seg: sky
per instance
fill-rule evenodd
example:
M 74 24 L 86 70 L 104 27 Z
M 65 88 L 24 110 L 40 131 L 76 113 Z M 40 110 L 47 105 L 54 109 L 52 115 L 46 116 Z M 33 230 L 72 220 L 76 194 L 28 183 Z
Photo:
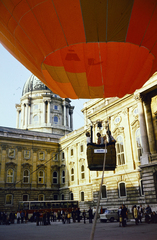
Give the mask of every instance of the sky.
M 29 77 L 30 77 L 32 73 L 28 70 L 18 61 L 0 44 L 0 126 L 15 128 L 16 128 L 16 111 L 15 104 L 19 104 L 20 103 L 20 99 L 22 95 L 22 91 L 24 84 Z M 83 126 L 84 124 L 84 119 L 83 114 L 81 111 L 83 108 L 83 103 L 88 101 L 88 99 L 79 99 L 75 100 L 71 100 L 71 105 L 76 107 L 74 109 L 73 122 L 73 126 L 74 130 L 79 128 Z

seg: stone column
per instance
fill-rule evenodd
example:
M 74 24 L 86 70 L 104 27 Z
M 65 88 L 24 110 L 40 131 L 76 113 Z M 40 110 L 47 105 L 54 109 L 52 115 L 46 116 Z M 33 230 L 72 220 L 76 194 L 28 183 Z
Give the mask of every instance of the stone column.
M 77 142 L 74 146 L 74 147 L 76 154 L 75 162 L 77 165 L 78 166 L 74 165 L 75 166 L 74 170 L 75 172 L 76 170 L 76 176 L 75 173 L 74 171 L 74 175 L 76 177 L 75 182 L 78 186 L 79 184 L 79 165 L 78 152 L 78 144 Z
M 19 109 L 17 107 L 17 113 L 16 124 L 16 128 L 19 128 Z
M 66 120 L 67 124 L 66 124 L 69 128 L 69 106 L 67 106 L 66 111 Z
M 37 171 L 36 172 L 37 164 L 37 152 L 38 150 L 37 149 L 33 149 L 32 153 L 33 155 L 33 162 L 32 160 L 33 164 L 33 168 L 32 181 L 32 188 L 36 188 L 38 180 Z
M 22 177 L 23 179 L 23 173 L 21 173 L 21 168 L 22 154 L 22 147 L 17 147 L 18 151 L 17 157 L 18 155 L 17 164 L 17 176 L 16 183 L 17 181 L 16 188 L 20 188 L 21 186 L 21 184 L 23 181 Z
M 25 121 L 25 128 L 29 127 L 28 126 L 28 103 L 26 103 L 26 108 Z
M 129 170 L 130 169 L 132 169 L 133 171 L 134 167 L 134 157 L 133 150 L 132 141 L 131 132 L 130 125 L 129 112 L 129 108 L 125 108 L 127 109 L 123 110 L 123 113 L 125 117 L 126 121 L 126 136 L 125 141 L 127 141 L 127 145 L 129 146 L 127 149 L 127 153 L 126 155 L 128 163 Z
M 69 180 L 70 176 L 70 168 L 68 160 L 69 158 L 68 153 L 69 155 L 69 148 L 66 148 L 64 152 L 65 154 L 65 163 L 66 161 L 65 166 L 65 187 L 68 187 L 70 179 Z
M 31 104 L 28 104 L 28 127 L 30 125 L 31 121 L 30 122 L 31 112 Z
M 144 98 L 144 103 L 146 111 L 146 115 L 145 113 L 147 125 L 148 137 L 150 152 L 151 154 L 155 154 L 157 152 L 156 149 L 155 138 L 154 133 L 154 129 L 152 121 L 151 103 L 151 99 L 149 96 Z
M 25 126 L 25 104 L 23 104 L 23 117 L 22 122 L 23 124 L 22 125 L 24 129 Z
M 51 187 L 51 161 L 48 161 L 50 159 L 50 150 L 47 150 L 47 160 L 45 160 L 49 162 L 47 162 L 47 189 L 50 189 Z
M 69 111 L 70 115 L 70 127 L 73 131 L 73 111 L 74 107 L 72 109 L 71 107 Z
M 45 103 L 47 101 L 43 100 L 43 122 L 45 126 L 46 117 L 45 119 L 46 116 L 46 112 Z
M 48 118 L 47 123 L 50 124 L 50 104 L 51 100 L 48 100 Z
M 64 105 L 63 103 L 64 109 L 64 127 L 66 127 L 66 104 L 64 99 Z
M 140 127 L 141 138 L 143 151 L 141 159 L 141 165 L 148 164 L 149 162 L 149 148 L 147 134 L 145 119 L 144 113 L 143 106 L 142 98 L 141 98 L 140 94 L 136 94 L 138 95 L 135 95 L 135 99 L 137 100 L 138 106 L 139 117 Z
M 6 150 L 6 146 L 4 145 L 2 145 L 2 153 L 1 164 L 0 179 L 0 187 L 2 187 L 3 189 L 4 185 L 6 176 L 5 175 L 5 163 L 7 154 Z

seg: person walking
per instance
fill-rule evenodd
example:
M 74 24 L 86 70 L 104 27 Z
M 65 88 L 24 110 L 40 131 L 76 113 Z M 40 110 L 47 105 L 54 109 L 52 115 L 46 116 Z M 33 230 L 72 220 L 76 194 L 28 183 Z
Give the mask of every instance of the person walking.
M 89 206 L 88 214 L 89 212 L 89 223 L 92 223 L 92 219 L 93 215 L 92 210 Z
M 86 212 L 87 211 L 83 210 L 83 214 L 84 224 L 86 223 Z
M 136 204 L 134 207 L 134 211 L 133 209 L 134 212 L 135 224 L 138 225 L 138 211 L 136 207 Z

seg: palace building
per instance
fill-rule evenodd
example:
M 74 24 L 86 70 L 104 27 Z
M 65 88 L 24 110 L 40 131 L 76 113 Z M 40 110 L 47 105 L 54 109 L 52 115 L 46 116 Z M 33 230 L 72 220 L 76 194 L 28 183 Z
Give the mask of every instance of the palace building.
M 113 171 L 105 171 L 103 179 L 103 183 L 100 204 L 104 208 L 117 208 L 124 203 L 131 211 L 132 205 L 150 205 L 152 209 L 157 210 L 157 73 L 150 78 L 142 88 L 137 90 L 134 94 L 130 94 L 120 98 L 93 99 L 85 103 L 82 112 L 84 115 L 84 125 L 79 129 L 73 131 L 73 108 L 69 99 L 63 99 L 53 93 L 48 89 L 33 75 L 29 78 L 24 86 L 22 96 L 20 103 L 16 105 L 17 113 L 17 129 L 4 127 L 0 127 L 0 210 L 16 210 L 18 201 L 27 200 L 78 200 L 81 209 L 96 206 L 98 199 L 102 175 L 102 171 L 90 171 L 88 167 L 87 150 L 87 142 L 85 134 L 93 126 L 93 142 L 97 142 L 96 133 L 100 132 L 102 136 L 106 134 L 105 126 L 108 121 L 113 138 L 116 140 L 116 169 Z M 102 122 L 102 127 L 98 126 L 98 122 Z

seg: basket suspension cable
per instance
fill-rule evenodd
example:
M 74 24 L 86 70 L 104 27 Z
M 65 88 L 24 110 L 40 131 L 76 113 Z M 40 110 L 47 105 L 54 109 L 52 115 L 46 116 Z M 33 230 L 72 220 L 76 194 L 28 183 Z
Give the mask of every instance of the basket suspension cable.
M 107 144 L 105 141 L 105 151 L 104 156 L 103 169 L 101 182 L 100 187 L 98 198 L 97 206 L 96 211 L 94 218 L 94 220 L 91 233 L 90 240 L 93 240 L 94 238 L 94 236 L 96 224 L 98 212 L 100 201 L 102 189 L 103 180 L 104 176 L 105 165 L 106 159 Z

